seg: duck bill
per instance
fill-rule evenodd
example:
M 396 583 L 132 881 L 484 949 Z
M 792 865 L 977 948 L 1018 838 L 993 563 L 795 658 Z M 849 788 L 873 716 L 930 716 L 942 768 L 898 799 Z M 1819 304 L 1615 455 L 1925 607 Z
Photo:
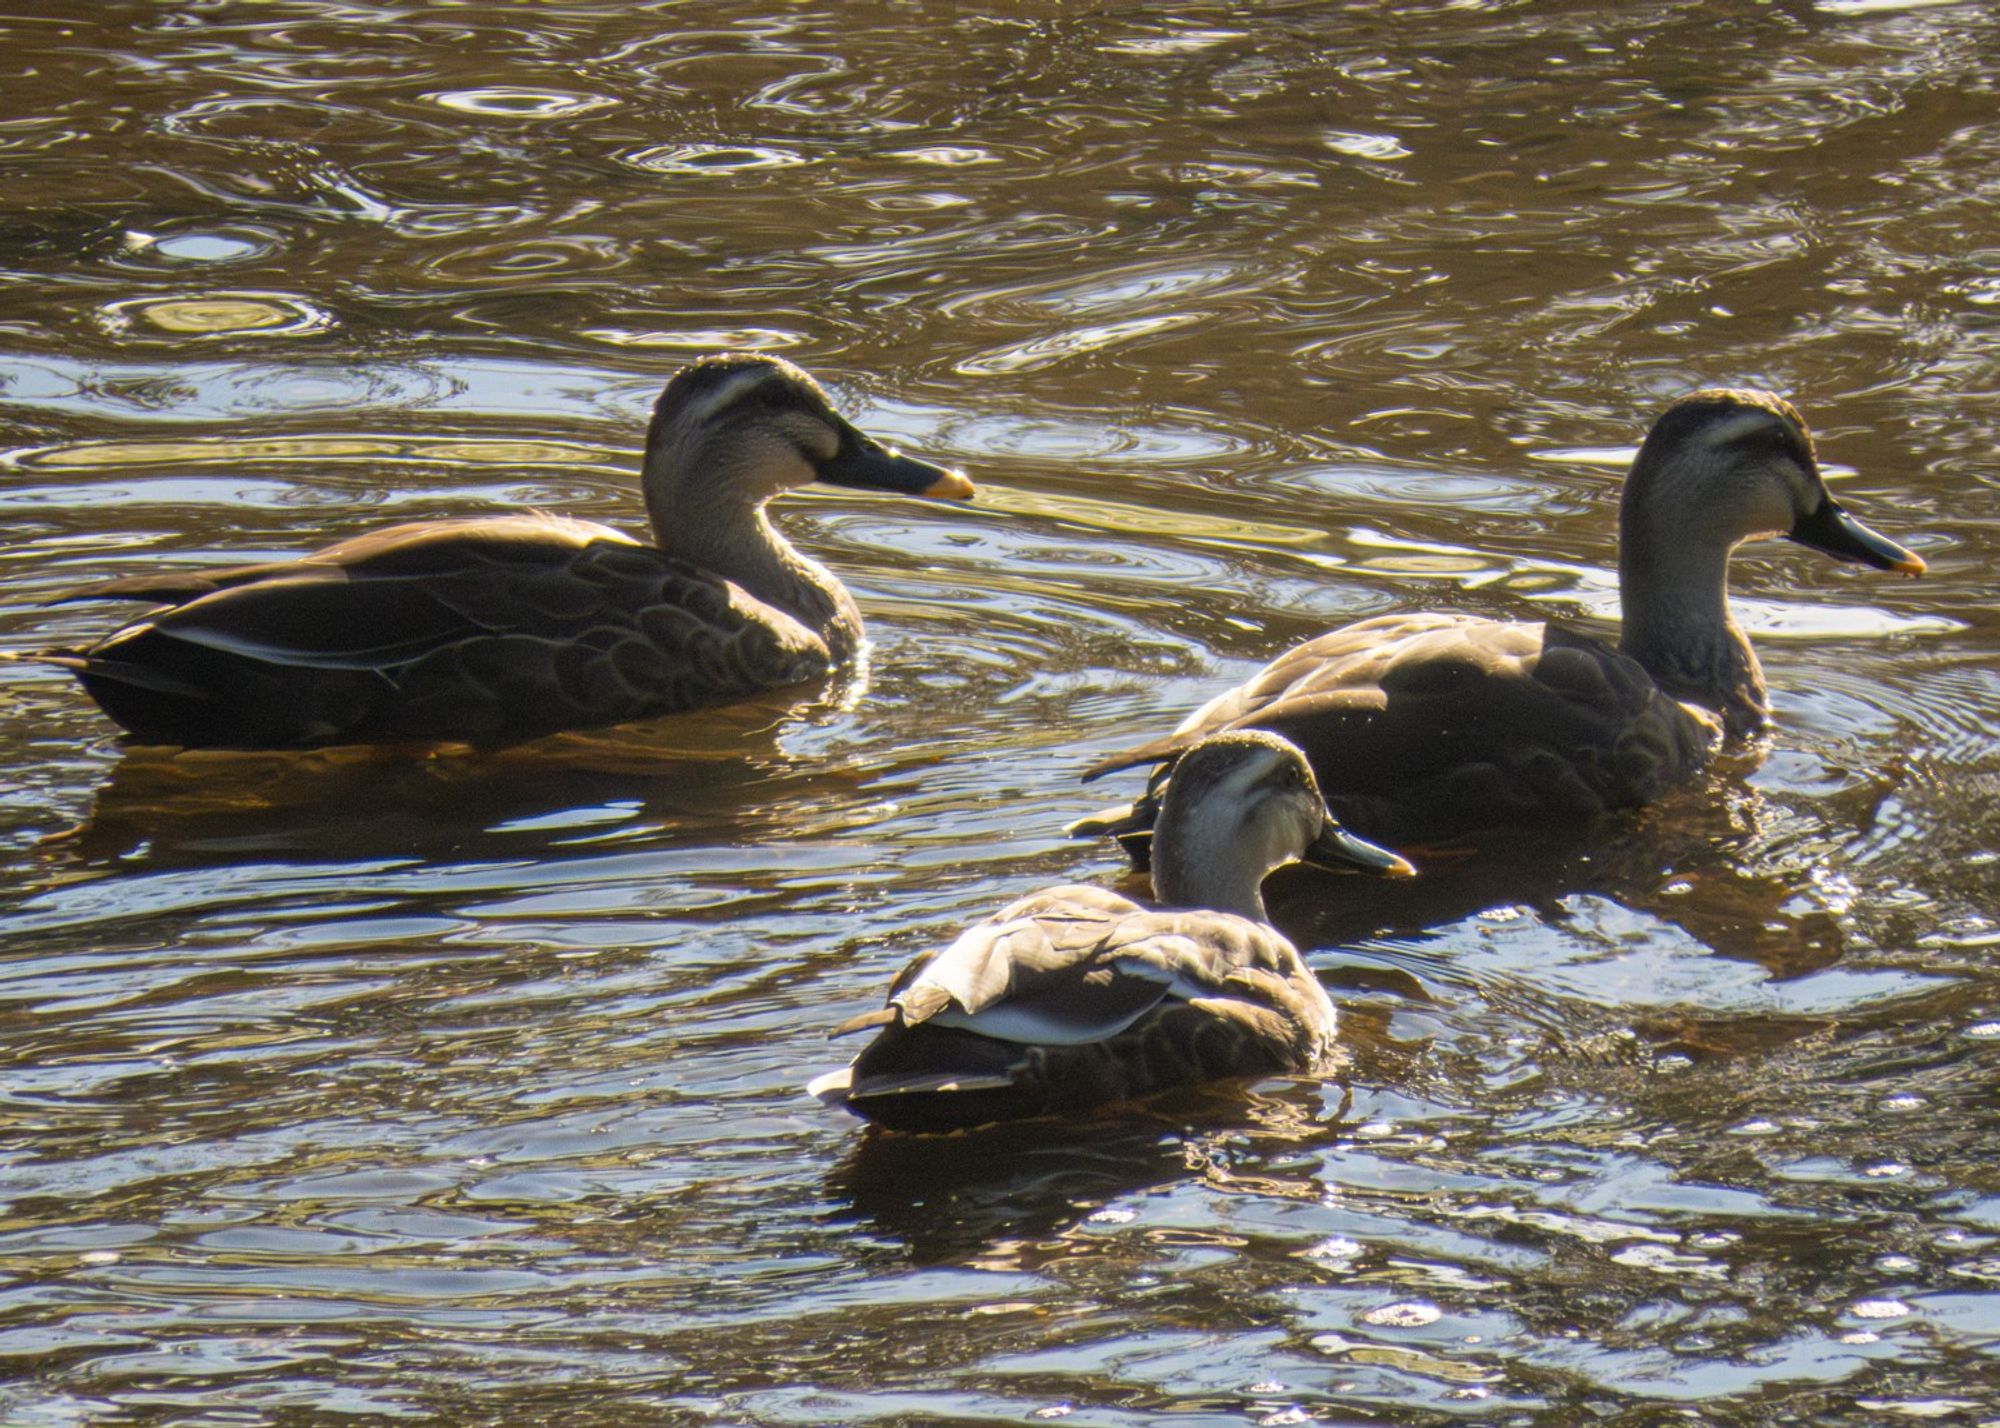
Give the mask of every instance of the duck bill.
M 830 484 L 941 499 L 965 500 L 975 495 L 975 486 L 963 473 L 898 453 L 853 428 L 847 429 L 839 452 L 817 467 L 817 478 Z
M 1840 559 L 1857 561 L 1875 568 L 1913 576 L 1924 574 L 1927 565 L 1919 556 L 1897 543 L 1875 532 L 1854 518 L 1830 496 L 1812 514 L 1800 518 L 1786 535 L 1788 539 Z
M 1380 876 L 1397 877 L 1413 877 L 1417 870 L 1407 860 L 1388 850 L 1356 837 L 1329 819 L 1314 842 L 1304 851 L 1301 861 L 1309 866 L 1334 871 L 1361 871 Z

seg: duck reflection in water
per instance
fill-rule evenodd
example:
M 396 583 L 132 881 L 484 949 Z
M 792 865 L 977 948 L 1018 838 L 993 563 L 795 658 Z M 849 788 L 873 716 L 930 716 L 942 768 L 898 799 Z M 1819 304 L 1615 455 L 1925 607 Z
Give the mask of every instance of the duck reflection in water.
M 1096 886 L 1063 886 L 1019 900 L 965 932 L 947 948 L 918 958 L 894 981 L 886 1007 L 848 1022 L 842 1031 L 878 1031 L 850 1067 L 817 1079 L 809 1089 L 824 1100 L 892 1129 L 939 1132 L 999 1120 L 1068 1113 L 1222 1077 L 1323 1070 L 1335 1050 L 1335 1008 L 1295 947 L 1269 924 L 1260 888 L 1270 871 L 1301 859 L 1393 876 L 1415 871 L 1400 857 L 1348 835 L 1328 813 L 1302 754 L 1276 735 L 1244 730 L 1204 742 L 1185 756 L 1162 811 L 1153 879 L 1161 906 L 1153 910 Z
M 1134 1195 L 1194 1179 L 1225 1185 L 1235 1178 L 1229 1167 L 1241 1155 L 1297 1163 L 1302 1149 L 1334 1147 L 1345 1125 L 1348 1098 L 1344 1089 L 1301 1083 L 1252 1086 L 1225 1083 L 1179 1089 L 1099 1115 L 996 1123 L 950 1136 L 908 1136 L 869 1128 L 827 1174 L 827 1195 L 848 1208 L 835 1217 L 860 1220 L 902 1242 L 911 1259 L 923 1265 L 976 1261 L 980 1268 L 1034 1271 L 1044 1262 L 1115 1247 L 1079 1229 L 1093 1216 Z M 1291 1187 L 1299 1198 L 1318 1198 L 1325 1187 L 1304 1178 Z M 1285 1193 L 1274 1175 L 1261 1174 L 1256 1185 L 1264 1193 Z
M 869 820 L 878 813 L 870 786 L 884 775 L 880 762 L 795 756 L 787 738 L 843 711 L 859 682 L 845 674 L 808 697 L 780 690 L 715 709 L 557 737 L 505 750 L 433 750 L 418 758 L 407 748 L 360 745 L 286 752 L 127 749 L 93 792 L 90 813 L 80 824 L 43 838 L 39 850 L 48 861 L 129 865 L 136 849 L 150 866 L 226 865 L 249 853 L 293 860 L 419 858 L 454 864 L 489 859 L 510 861 L 588 828 L 617 827 L 626 839 L 646 829 L 646 843 L 776 838 Z

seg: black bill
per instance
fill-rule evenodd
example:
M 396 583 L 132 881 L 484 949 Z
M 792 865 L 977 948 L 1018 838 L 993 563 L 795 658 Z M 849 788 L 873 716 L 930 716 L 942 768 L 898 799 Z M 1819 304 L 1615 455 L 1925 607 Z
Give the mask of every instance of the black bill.
M 976 493 L 973 483 L 962 473 L 898 453 L 850 426 L 844 432 L 840 451 L 817 467 L 817 478 L 830 484 L 947 499 L 969 499 Z
M 1362 871 L 1382 876 L 1409 877 L 1416 875 L 1415 867 L 1397 854 L 1356 837 L 1329 818 L 1316 839 L 1304 852 L 1301 860 L 1309 866 L 1336 871 Z
M 1897 543 L 1875 532 L 1851 516 L 1829 496 L 1812 514 L 1800 518 L 1786 535 L 1788 539 L 1837 558 L 1857 561 L 1879 569 L 1915 576 L 1925 573 L 1926 563 L 1919 556 Z

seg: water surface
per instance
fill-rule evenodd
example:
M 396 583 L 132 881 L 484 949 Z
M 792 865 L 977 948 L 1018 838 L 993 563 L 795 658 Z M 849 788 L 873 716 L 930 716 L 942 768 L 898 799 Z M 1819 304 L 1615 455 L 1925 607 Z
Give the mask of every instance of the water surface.
M 816 492 L 786 502 L 787 527 L 856 590 L 874 638 L 867 669 L 826 689 L 485 757 L 171 755 L 130 750 L 58 670 L 0 663 L 0 1404 L 9 1423 L 1730 1424 L 2000 1421 L 2000 1010 L 1996 363 L 2000 358 L 2000 20 L 1981 4 L 1519 3 L 1168 5 L 582 4 L 389 7 L 288 1 L 127 5 L 0 21 L 0 648 L 89 641 L 114 614 L 42 602 L 74 583 L 174 564 L 260 561 L 397 520 L 534 504 L 636 528 L 635 443 L 664 376 L 696 352 L 736 345 L 798 359 L 871 431 L 976 474 L 982 499 L 963 508 Z M 1887 581 L 1779 544 L 1745 551 L 1734 584 L 1773 685 L 1779 732 L 1667 806 L 1573 836 L 1493 839 L 1402 889 L 1291 879 L 1277 903 L 1342 1003 L 1353 1059 L 1344 1076 L 1184 1097 L 1104 1122 L 919 1144 L 866 1135 L 798 1090 L 847 1053 L 823 1029 L 872 1004 L 902 959 L 1038 883 L 1121 876 L 1109 849 L 1064 841 L 1061 824 L 1105 800 L 1077 771 L 1329 623 L 1419 607 L 1608 620 L 1622 455 L 1665 400 L 1715 382 L 1774 386 L 1814 421 L 1841 498 L 1931 562 L 1923 583 Z

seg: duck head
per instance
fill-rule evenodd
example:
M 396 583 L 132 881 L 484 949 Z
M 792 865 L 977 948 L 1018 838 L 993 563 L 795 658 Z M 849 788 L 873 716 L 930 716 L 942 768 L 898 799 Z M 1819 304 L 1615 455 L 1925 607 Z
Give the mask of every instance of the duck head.
M 1625 538 L 1643 557 L 1647 543 L 1687 542 L 1725 554 L 1742 540 L 1778 535 L 1837 558 L 1907 575 L 1921 575 L 1927 567 L 1919 556 L 1856 520 L 1828 493 L 1805 422 L 1791 404 L 1770 392 L 1751 389 L 1705 389 L 1678 400 L 1653 424 L 1628 476 L 1624 496 Z
M 1305 756 L 1287 740 L 1266 731 L 1240 730 L 1214 736 L 1193 747 L 1176 762 L 1161 808 L 1153 845 L 1153 876 L 1160 901 L 1172 906 L 1208 908 L 1266 920 L 1259 886 L 1273 870 L 1294 862 L 1392 876 L 1411 876 L 1415 870 L 1407 861 L 1344 830 L 1327 808 Z
M 671 379 L 656 404 L 646 443 L 645 480 L 656 525 L 717 501 L 759 506 L 782 491 L 815 482 L 935 498 L 968 499 L 975 487 L 962 473 L 895 452 L 839 416 L 815 379 L 787 360 L 762 354 L 729 353 L 702 357 Z
M 1791 405 L 1768 391 L 1712 388 L 1692 394 L 1671 405 L 1652 426 L 1623 486 L 1620 528 L 1621 650 L 1635 658 L 1668 694 L 1718 712 L 1732 736 L 1751 733 L 1768 723 L 1769 701 L 1758 658 L 1728 609 L 1727 582 L 1731 553 L 1742 540 L 1778 535 L 1841 559 L 1914 576 L 1926 568 L 1920 557 L 1854 519 L 1828 493 L 1804 422 Z

